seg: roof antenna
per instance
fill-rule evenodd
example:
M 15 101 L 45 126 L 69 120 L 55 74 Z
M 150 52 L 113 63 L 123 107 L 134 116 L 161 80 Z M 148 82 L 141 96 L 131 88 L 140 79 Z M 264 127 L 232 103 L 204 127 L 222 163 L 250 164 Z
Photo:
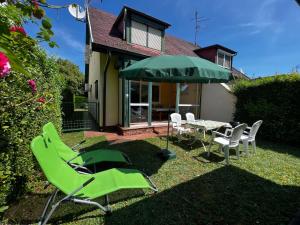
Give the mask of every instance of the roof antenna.
M 200 22 L 205 21 L 209 20 L 208 19 L 203 17 L 200 17 L 197 10 L 195 12 L 195 18 L 193 19 L 195 22 L 195 36 L 194 45 L 197 45 L 198 47 L 198 35 L 200 31 Z

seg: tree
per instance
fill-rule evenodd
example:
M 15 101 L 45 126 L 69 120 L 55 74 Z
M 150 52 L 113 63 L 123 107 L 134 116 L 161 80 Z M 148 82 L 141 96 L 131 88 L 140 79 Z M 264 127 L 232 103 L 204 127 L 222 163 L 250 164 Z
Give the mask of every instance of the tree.
M 84 76 L 82 72 L 80 70 L 78 66 L 71 62 L 71 61 L 59 58 L 58 60 L 57 58 L 57 64 L 59 68 L 59 73 L 64 77 L 65 85 L 65 89 L 69 90 L 72 94 L 76 95 L 80 95 L 83 94 L 83 88 Z
M 296 1 L 300 7 L 300 0 L 296 0 Z

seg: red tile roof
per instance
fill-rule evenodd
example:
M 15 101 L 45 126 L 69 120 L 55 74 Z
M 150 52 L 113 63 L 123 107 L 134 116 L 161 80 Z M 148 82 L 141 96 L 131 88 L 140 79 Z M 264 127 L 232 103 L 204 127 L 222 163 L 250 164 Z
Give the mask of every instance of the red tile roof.
M 117 18 L 116 16 L 98 9 L 93 8 L 89 8 L 89 16 L 93 39 L 93 43 L 103 48 L 109 48 L 113 50 L 118 51 L 129 53 L 133 53 L 137 55 L 144 56 L 156 56 L 161 54 L 178 55 L 198 56 L 194 51 L 200 47 L 193 44 L 189 42 L 166 34 L 165 37 L 165 50 L 163 53 L 157 50 L 144 47 L 139 45 L 131 44 L 126 41 L 122 39 L 122 34 L 119 33 L 115 26 L 113 26 Z M 244 74 L 232 67 L 233 73 L 233 77 L 250 79 Z M 226 47 L 220 46 L 224 48 Z
M 157 50 L 148 48 L 141 46 L 127 43 L 113 26 L 114 23 L 117 18 L 116 16 L 98 9 L 93 8 L 89 8 L 89 16 L 93 39 L 93 43 L 116 50 L 117 51 L 119 50 L 140 55 L 147 56 L 152 56 L 159 55 L 162 53 Z M 199 46 L 194 45 L 191 43 L 175 37 L 169 35 L 165 35 L 165 50 L 162 54 L 177 55 L 182 55 L 197 56 L 194 52 L 194 50 L 199 48 Z

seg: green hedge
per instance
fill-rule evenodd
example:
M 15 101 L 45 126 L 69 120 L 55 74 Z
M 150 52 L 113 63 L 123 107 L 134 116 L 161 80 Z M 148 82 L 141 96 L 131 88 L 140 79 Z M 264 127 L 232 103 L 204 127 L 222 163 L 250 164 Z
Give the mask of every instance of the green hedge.
M 0 208 L 6 205 L 9 201 L 14 199 L 26 189 L 26 182 L 35 178 L 35 169 L 40 170 L 35 165 L 33 156 L 30 149 L 30 143 L 33 137 L 40 134 L 42 125 L 49 121 L 54 122 L 59 129 L 61 126 L 61 113 L 60 109 L 61 97 L 60 95 L 63 84 L 63 78 L 59 74 L 55 59 L 47 57 L 46 53 L 36 46 L 32 46 L 28 56 L 24 56 L 24 62 L 26 66 L 26 70 L 31 74 L 29 78 L 22 74 L 12 71 L 7 77 L 0 79 L 0 173 Z M 29 79 L 36 80 L 37 91 L 34 94 L 27 83 Z M 21 46 L 16 46 L 16 51 Z M 43 102 L 38 102 L 41 97 Z
M 248 123 L 250 125 L 255 121 L 262 119 L 264 121 L 259 134 L 259 137 L 273 141 L 297 145 L 300 145 L 300 74 L 286 74 L 269 77 L 261 78 L 255 80 L 245 81 L 245 80 L 237 82 L 234 87 L 234 92 L 237 97 L 235 120 Z

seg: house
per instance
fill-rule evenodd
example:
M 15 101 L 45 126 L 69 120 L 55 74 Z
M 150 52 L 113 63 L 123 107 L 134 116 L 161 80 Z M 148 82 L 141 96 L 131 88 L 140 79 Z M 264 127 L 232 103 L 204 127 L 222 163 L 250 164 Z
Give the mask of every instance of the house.
M 149 130 L 154 127 L 163 125 L 167 118 L 169 105 L 172 111 L 179 110 L 182 115 L 186 112 L 191 111 L 198 117 L 216 120 L 231 121 L 234 110 L 234 97 L 230 92 L 230 88 L 224 84 L 177 84 L 130 81 L 119 78 L 119 71 L 137 61 L 149 57 L 163 54 L 176 55 L 185 55 L 205 58 L 221 66 L 232 70 L 235 77 L 240 78 L 245 75 L 233 69 L 232 64 L 236 52 L 221 45 L 214 45 L 203 48 L 181 39 L 169 35 L 165 32 L 171 25 L 163 21 L 129 7 L 125 5 L 118 16 L 93 8 L 87 10 L 85 79 L 89 102 L 98 102 L 98 113 L 95 117 L 100 127 L 119 126 L 124 131 L 133 128 L 144 128 Z M 180 98 L 179 105 L 176 105 L 176 95 Z M 152 111 L 148 110 L 151 103 Z M 148 101 L 150 94 L 152 102 Z

